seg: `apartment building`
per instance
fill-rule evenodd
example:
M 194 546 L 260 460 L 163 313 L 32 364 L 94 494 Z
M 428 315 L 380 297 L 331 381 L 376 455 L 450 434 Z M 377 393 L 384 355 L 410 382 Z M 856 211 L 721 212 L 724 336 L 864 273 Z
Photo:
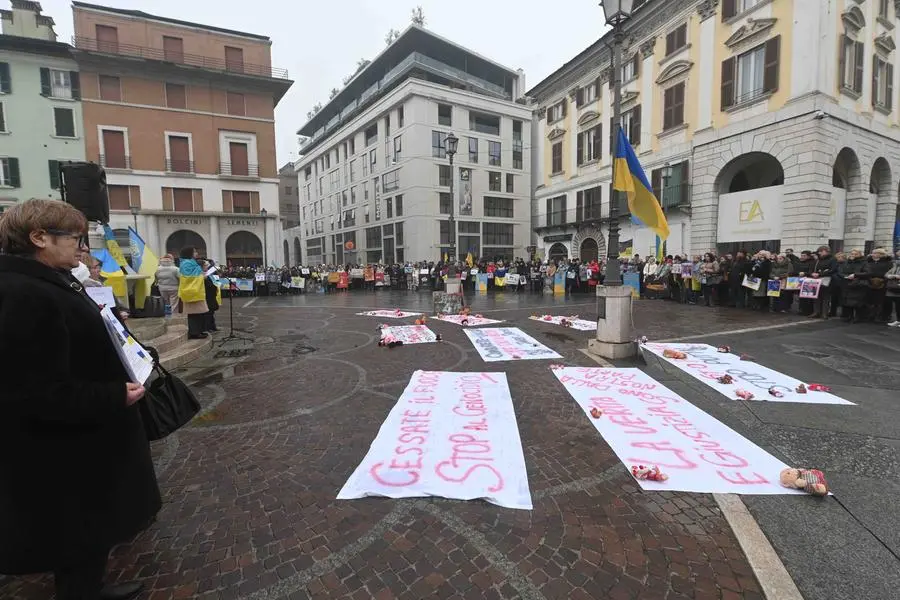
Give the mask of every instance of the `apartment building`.
M 509 259 L 526 255 L 530 239 L 531 160 L 530 156 L 531 110 L 518 100 L 524 89 L 524 74 L 498 64 L 414 24 L 349 81 L 346 86 L 297 132 L 307 138 L 296 164 L 300 189 L 301 226 L 284 232 L 295 248 L 292 262 L 321 263 L 435 261 L 451 250 L 450 210 L 456 214 L 457 254 Z M 460 139 L 452 169 L 447 155 L 445 141 L 451 131 Z
M 71 56 L 68 45 L 57 41 L 53 18 L 43 14 L 40 3 L 26 0 L 12 0 L 10 9 L 0 11 L 3 32 L 0 36 L 0 211 L 16 202 L 33 198 L 60 198 L 58 168 L 59 161 L 79 161 L 85 159 L 81 93 L 78 66 Z
M 83 133 L 87 158 L 100 163 L 107 171 L 112 225 L 120 235 L 133 225 L 152 248 L 174 252 L 185 246 L 195 246 L 212 259 L 244 266 L 280 262 L 279 182 L 275 151 L 274 108 L 293 83 L 285 70 L 271 67 L 271 40 L 264 36 L 192 23 L 137 11 L 73 2 L 75 34 L 73 54 L 79 65 L 84 118 Z
M 734 251 L 739 248 L 802 249 L 829 243 L 834 249 L 890 246 L 897 214 L 900 153 L 898 82 L 894 67 L 900 36 L 897 18 L 900 2 L 885 0 L 691 0 L 681 1 L 647 0 L 639 4 L 625 28 L 621 122 L 668 217 L 672 233 L 664 249 L 668 254 Z M 588 257 L 605 253 L 610 191 L 611 75 L 610 32 L 529 91 L 535 107 L 535 184 L 533 213 L 539 244 L 548 256 Z M 646 256 L 658 250 L 652 231 L 633 227 L 625 218 L 620 244 Z

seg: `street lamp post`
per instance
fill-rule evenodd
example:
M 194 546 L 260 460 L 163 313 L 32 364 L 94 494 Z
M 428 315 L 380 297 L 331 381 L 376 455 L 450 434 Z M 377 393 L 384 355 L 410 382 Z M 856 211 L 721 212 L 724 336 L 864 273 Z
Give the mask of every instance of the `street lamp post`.
M 445 150 L 449 159 L 450 169 L 450 209 L 449 222 L 450 246 L 448 272 L 448 279 L 455 279 L 456 275 L 456 240 L 457 236 L 455 218 L 455 209 L 454 186 L 455 175 L 453 166 L 454 162 L 454 156 L 457 151 L 459 139 L 451 132 L 447 136 L 445 140 Z
M 260 215 L 263 220 L 263 225 L 264 241 L 263 252 L 264 268 L 268 268 L 267 253 L 267 219 L 268 211 L 264 208 L 260 210 Z
M 610 225 L 608 251 L 608 259 L 605 271 L 604 285 L 610 287 L 622 286 L 622 277 L 619 259 L 619 229 L 620 193 L 614 187 L 619 135 L 621 128 L 621 92 L 622 48 L 624 37 L 623 23 L 631 16 L 634 0 L 603 0 L 600 5 L 605 14 L 606 24 L 613 26 L 613 49 L 611 78 L 613 83 L 613 100 L 612 107 L 614 128 L 612 132 L 613 138 L 612 186 L 610 200 Z
M 612 115 L 613 127 L 611 133 L 613 141 L 612 183 L 610 194 L 610 217 L 607 261 L 603 286 L 597 286 L 598 314 L 596 339 L 590 340 L 588 351 L 608 359 L 618 359 L 633 356 L 636 351 L 631 323 L 632 296 L 630 288 L 624 286 L 619 258 L 620 214 L 620 192 L 615 190 L 616 160 L 621 124 L 622 47 L 624 38 L 623 24 L 630 18 L 633 7 L 633 0 L 602 0 L 600 4 L 605 16 L 606 24 L 613 28 L 613 37 L 611 67 L 611 79 L 613 90 Z
M 134 230 L 137 234 L 138 231 L 137 218 L 140 211 L 139 207 L 135 205 L 130 205 L 130 211 L 133 217 Z

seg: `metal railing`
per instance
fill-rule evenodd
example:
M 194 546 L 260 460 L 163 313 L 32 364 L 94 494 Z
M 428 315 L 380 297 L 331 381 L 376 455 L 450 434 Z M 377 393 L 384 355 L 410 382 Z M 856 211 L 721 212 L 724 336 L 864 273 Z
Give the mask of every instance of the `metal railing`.
M 131 169 L 131 158 L 129 155 L 109 156 L 101 154 L 99 157 L 99 165 L 107 169 Z
M 601 205 L 593 204 L 581 207 L 569 207 L 564 210 L 558 210 L 547 212 L 541 212 L 531 216 L 536 230 L 543 230 L 558 227 L 572 226 L 590 222 L 601 222 L 609 219 L 609 206 L 607 202 Z M 623 207 L 620 216 L 627 214 L 627 207 Z
M 218 173 L 220 175 L 239 177 L 248 177 L 259 178 L 259 166 L 256 164 L 250 164 L 246 165 L 223 162 L 219 164 Z
M 159 48 L 146 47 L 118 42 L 105 41 L 75 35 L 72 42 L 76 49 L 84 51 L 118 55 L 181 64 L 206 69 L 232 73 L 280 79 L 288 79 L 289 75 L 287 70 L 264 65 L 255 64 L 232 60 L 228 61 L 224 58 L 204 56 Z
M 166 171 L 169 172 L 194 173 L 194 161 L 166 159 Z

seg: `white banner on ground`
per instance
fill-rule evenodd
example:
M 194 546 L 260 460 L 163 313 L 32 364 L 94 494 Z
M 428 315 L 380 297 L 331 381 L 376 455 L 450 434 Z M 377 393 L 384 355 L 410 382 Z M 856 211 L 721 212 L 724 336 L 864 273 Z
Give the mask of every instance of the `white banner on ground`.
M 420 316 L 422 313 L 402 311 L 398 309 L 396 310 L 376 310 L 359 313 L 355 313 L 359 316 L 369 316 L 383 318 L 404 318 Z
M 563 325 L 563 320 L 566 320 L 569 324 L 567 326 L 580 331 L 597 331 L 597 322 L 576 318 L 561 316 L 543 315 L 542 317 L 534 316 L 528 317 L 533 320 L 544 322 L 556 325 Z
M 741 360 L 739 356 L 729 353 L 721 353 L 714 347 L 707 344 L 672 343 L 648 343 L 641 346 L 642 350 L 651 352 L 731 399 L 740 399 L 736 394 L 736 390 L 744 390 L 752 393 L 755 397 L 750 401 L 760 401 L 846 405 L 855 404 L 828 392 L 808 391 L 804 394 L 795 391 L 803 382 L 748 360 Z M 682 352 L 688 356 L 684 359 L 667 358 L 662 355 L 666 349 Z M 717 379 L 726 374 L 731 376 L 735 383 L 729 384 L 718 383 Z M 783 395 L 778 397 L 768 393 L 770 388 Z
M 485 362 L 562 358 L 558 353 L 541 344 L 518 328 L 489 328 L 475 330 L 467 329 L 463 331 L 469 338 Z
M 367 454 L 338 495 L 337 499 L 353 499 L 371 496 L 398 498 L 434 496 L 463 500 L 481 499 L 506 508 L 531 509 L 532 505 L 523 453 L 506 375 L 502 373 L 464 373 L 416 371 L 405 390 L 381 427 Z
M 444 315 L 439 317 L 435 317 L 439 320 L 457 324 L 458 325 L 463 325 L 463 321 L 466 321 L 466 326 L 478 326 L 502 323 L 504 321 L 490 319 L 471 315 L 467 316 L 461 315 Z
M 766 494 L 793 494 L 805 492 L 781 487 L 778 477 L 786 465 L 733 430 L 668 389 L 638 369 L 625 368 L 617 369 L 561 367 L 554 369 L 555 375 L 584 411 L 595 427 L 630 472 L 633 466 L 657 467 L 670 478 L 664 482 L 637 480 L 644 490 L 708 493 Z M 603 412 L 594 419 L 590 413 L 595 408 Z
M 391 336 L 404 344 L 412 344 L 437 342 L 437 335 L 424 325 L 413 325 L 411 326 L 392 326 L 382 328 L 382 337 Z

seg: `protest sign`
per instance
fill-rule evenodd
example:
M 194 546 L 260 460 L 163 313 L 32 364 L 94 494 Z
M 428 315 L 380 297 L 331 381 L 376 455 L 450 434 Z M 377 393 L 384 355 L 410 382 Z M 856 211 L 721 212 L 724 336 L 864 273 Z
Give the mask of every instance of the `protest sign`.
M 112 288 L 107 286 L 99 286 L 97 287 L 86 287 L 84 289 L 87 294 L 98 306 L 103 307 L 103 306 L 116 307 L 116 302 Z
M 521 280 L 520 275 L 513 273 L 508 273 L 505 278 L 505 285 L 510 286 L 516 287 L 520 285 Z
M 488 285 L 488 274 L 484 273 L 480 273 L 476 275 L 477 288 L 478 293 L 486 293 Z
M 128 373 L 131 381 L 143 385 L 148 379 L 153 371 L 154 363 L 150 355 L 131 335 L 114 314 L 109 306 L 101 308 L 101 314 L 109 336 L 122 364 Z
M 792 277 L 787 277 L 784 289 L 787 291 L 795 291 L 800 289 L 800 285 L 801 279 L 800 277 L 794 277 L 790 276 Z
M 413 312 L 409 312 L 397 309 L 393 310 L 375 310 L 359 313 L 355 313 L 359 316 L 367 316 L 383 318 L 404 318 L 420 316 L 423 313 Z
M 303 277 L 293 276 L 292 275 L 290 287 L 297 289 L 303 289 L 305 286 L 305 280 Z
M 466 326 L 478 326 L 502 323 L 504 321 L 490 319 L 473 315 L 465 316 L 467 315 L 444 315 L 437 317 L 437 319 L 459 325 L 463 325 L 463 321 L 466 321 Z
M 554 277 L 553 284 L 553 295 L 565 295 L 565 276 L 566 272 L 562 269 L 558 269 Z
M 437 335 L 424 325 L 412 325 L 410 326 L 391 326 L 382 328 L 382 337 L 390 336 L 404 344 L 412 344 L 437 342 Z
M 815 299 L 819 296 L 821 284 L 821 280 L 817 279 L 806 278 L 801 279 L 799 291 L 799 298 L 804 299 Z
M 250 279 L 236 279 L 236 285 L 239 291 L 252 292 L 254 288 L 254 281 Z M 263 277 L 263 283 L 265 280 Z
M 737 400 L 736 390 L 741 389 L 751 392 L 755 397 L 752 401 L 849 405 L 854 404 L 828 392 L 817 392 L 797 393 L 797 389 L 803 382 L 748 360 L 742 360 L 736 354 L 718 352 L 715 347 L 705 344 L 673 343 L 648 343 L 640 346 L 643 351 L 648 351 L 654 354 L 728 397 Z M 662 356 L 666 349 L 683 352 L 687 355 L 687 359 L 672 359 Z M 727 374 L 733 378 L 734 384 L 721 384 L 716 379 Z M 774 396 L 769 393 L 770 389 L 780 393 L 781 397 Z
M 468 329 L 464 331 L 485 362 L 562 358 L 558 353 L 543 345 L 517 328 L 490 328 L 474 330 Z
M 558 325 L 563 325 L 563 319 L 569 324 L 566 326 L 579 331 L 596 331 L 597 327 L 597 323 L 593 321 L 589 321 L 572 317 L 558 316 L 545 315 L 541 316 L 534 316 L 528 317 L 532 320 Z
M 743 279 L 742 286 L 751 290 L 756 291 L 760 290 L 761 282 L 760 278 L 756 277 L 752 277 L 745 275 Z
M 666 481 L 637 480 L 643 490 L 770 495 L 775 494 L 804 494 L 802 490 L 790 489 L 780 486 L 779 474 L 787 465 L 711 416 L 679 396 L 638 369 L 626 368 L 618 369 L 562 367 L 554 369 L 554 374 L 587 415 L 591 422 L 630 472 L 633 466 L 657 467 L 670 478 Z M 597 419 L 591 416 L 592 408 L 602 412 Z
M 781 293 L 781 280 L 767 280 L 767 297 L 780 297 Z
M 523 453 L 506 376 L 502 373 L 461 373 L 416 371 L 405 390 L 383 424 L 365 457 L 338 494 L 337 499 L 354 499 L 372 496 L 399 498 L 435 496 L 461 500 L 481 499 L 506 508 L 531 510 L 532 505 Z

